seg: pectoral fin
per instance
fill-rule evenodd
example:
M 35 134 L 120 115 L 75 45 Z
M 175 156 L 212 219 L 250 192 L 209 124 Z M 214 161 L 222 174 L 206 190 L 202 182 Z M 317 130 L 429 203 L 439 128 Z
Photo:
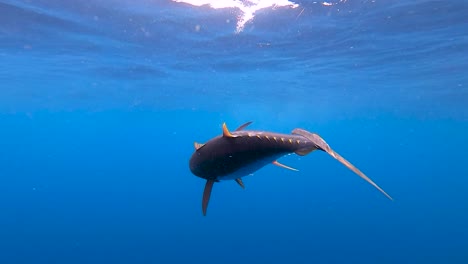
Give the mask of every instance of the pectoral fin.
M 297 169 L 290 167 L 280 163 L 277 161 L 273 161 L 272 164 L 273 164 L 280 167 L 291 170 L 295 171 L 299 171 Z
M 245 189 L 245 187 L 241 179 L 239 178 L 235 179 L 236 183 L 237 182 L 243 189 Z
M 204 216 L 206 216 L 206 213 L 208 205 L 210 198 L 211 193 L 213 185 L 215 181 L 213 180 L 207 180 L 204 190 L 203 194 L 202 203 L 202 211 Z
M 248 122 L 238 127 L 235 131 L 240 131 L 244 129 L 252 123 L 252 121 Z

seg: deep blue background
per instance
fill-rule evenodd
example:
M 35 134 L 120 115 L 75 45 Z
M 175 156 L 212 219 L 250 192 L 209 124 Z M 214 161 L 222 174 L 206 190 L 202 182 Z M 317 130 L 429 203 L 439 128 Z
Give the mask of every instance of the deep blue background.
M 235 33 L 236 9 L 215 10 L 164 1 L 88 1 L 84 3 L 47 0 L 0 2 L 0 263 L 468 263 L 468 89 L 468 22 L 466 1 L 350 1 L 329 7 L 303 1 L 297 9 L 261 10 L 240 34 Z M 242 190 L 234 181 L 215 184 L 207 217 L 201 215 L 201 197 L 205 181 L 190 174 L 188 164 L 194 141 L 203 142 L 220 133 L 223 121 L 232 129 L 247 121 L 254 121 L 250 128 L 288 133 L 297 126 L 321 134 L 334 149 L 361 169 L 394 198 L 392 202 L 327 155 L 318 151 L 304 157 L 292 155 L 282 158 L 282 162 L 301 171 L 295 172 L 269 166 L 244 179 L 246 189 Z

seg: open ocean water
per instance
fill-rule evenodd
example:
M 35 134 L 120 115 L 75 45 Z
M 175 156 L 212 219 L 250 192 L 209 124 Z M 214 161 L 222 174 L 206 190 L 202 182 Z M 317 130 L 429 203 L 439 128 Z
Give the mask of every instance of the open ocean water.
M 220 1 L 177 2 L 157 0 L 101 0 L 79 1 L 47 0 L 0 0 L 0 264 L 33 263 L 450 263 L 468 263 L 468 2 L 463 0 L 443 1 L 296 1 L 272 1 L 277 5 L 257 8 L 268 1 Z M 207 216 L 201 214 L 201 198 L 205 181 L 193 175 L 187 166 L 195 141 L 202 143 L 220 134 L 223 121 L 232 129 L 248 121 L 253 121 L 251 129 L 287 133 L 298 127 L 319 133 L 335 150 L 357 166 L 393 197 L 392 202 L 325 153 L 318 151 L 303 157 L 289 155 L 279 160 L 301 171 L 295 172 L 268 165 L 245 179 L 246 190 L 229 181 L 215 184 Z

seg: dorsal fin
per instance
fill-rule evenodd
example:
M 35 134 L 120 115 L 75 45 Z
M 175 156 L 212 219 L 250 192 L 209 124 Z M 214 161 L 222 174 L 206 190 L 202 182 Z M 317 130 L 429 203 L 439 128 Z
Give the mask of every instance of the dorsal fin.
M 200 143 L 194 142 L 194 144 L 195 150 L 199 150 L 200 148 L 204 146 L 205 145 Z
M 238 127 L 235 131 L 239 131 L 244 129 L 252 123 L 252 121 L 250 121 Z
M 204 216 L 206 216 L 206 213 L 208 205 L 210 198 L 211 193 L 213 185 L 215 181 L 213 180 L 207 180 L 204 190 L 203 194 L 202 203 L 202 211 Z
M 238 178 L 234 180 L 237 182 L 243 189 L 245 189 L 245 187 L 241 179 L 242 178 Z
M 229 130 L 226 125 L 226 123 L 223 123 L 223 137 L 227 137 L 232 138 L 237 137 L 233 135 Z

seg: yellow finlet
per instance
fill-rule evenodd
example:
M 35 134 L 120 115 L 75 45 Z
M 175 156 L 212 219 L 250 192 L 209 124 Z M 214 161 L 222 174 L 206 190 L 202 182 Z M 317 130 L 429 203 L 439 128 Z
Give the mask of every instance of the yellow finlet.
M 223 137 L 227 137 L 232 138 L 237 137 L 233 135 L 229 130 L 226 125 L 226 123 L 223 123 Z
M 205 145 L 200 143 L 194 142 L 194 144 L 195 150 L 199 150 L 200 148 L 204 146 Z
M 297 169 L 290 167 L 280 163 L 279 162 L 275 160 L 275 161 L 272 162 L 272 164 L 273 164 L 280 167 L 291 170 L 295 171 L 299 171 Z

